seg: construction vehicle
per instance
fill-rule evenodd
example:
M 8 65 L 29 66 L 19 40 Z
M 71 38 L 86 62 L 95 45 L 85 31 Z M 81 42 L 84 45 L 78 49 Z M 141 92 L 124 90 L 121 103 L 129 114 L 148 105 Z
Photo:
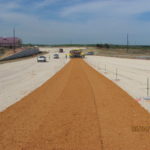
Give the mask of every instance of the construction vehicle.
M 83 50 L 78 49 L 80 50 L 75 49 L 77 50 L 71 50 L 69 54 L 69 57 L 72 58 L 84 58 L 85 56 L 85 54 L 81 51 Z
M 60 48 L 59 51 L 59 53 L 63 53 L 64 52 L 62 48 Z

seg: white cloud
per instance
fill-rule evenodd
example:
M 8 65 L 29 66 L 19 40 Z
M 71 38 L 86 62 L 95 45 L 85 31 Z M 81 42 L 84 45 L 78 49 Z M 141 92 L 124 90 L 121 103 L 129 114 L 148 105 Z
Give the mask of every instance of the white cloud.
M 8 3 L 4 2 L 2 3 L 1 1 L 0 8 L 0 12 L 5 11 L 9 11 L 20 7 L 19 3 L 15 2 L 6 2 Z
M 67 7 L 61 12 L 61 15 L 65 17 L 70 16 L 76 14 L 85 13 L 89 13 L 93 14 L 98 13 L 103 13 L 104 15 L 110 13 L 108 14 L 123 15 L 133 15 L 139 13 L 145 12 L 146 11 L 150 11 L 150 1 L 148 0 L 130 0 L 132 1 L 124 0 L 103 0 L 101 1 L 95 1 L 84 3 L 78 5 Z
M 59 0 L 43 0 L 43 1 L 35 3 L 34 6 L 36 8 L 42 8 L 46 6 L 50 6 L 49 5 L 57 2 Z

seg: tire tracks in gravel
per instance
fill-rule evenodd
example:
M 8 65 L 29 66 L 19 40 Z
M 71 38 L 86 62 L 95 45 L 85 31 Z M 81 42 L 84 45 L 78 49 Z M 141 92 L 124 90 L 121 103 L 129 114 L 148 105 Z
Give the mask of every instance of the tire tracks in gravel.
M 30 143 L 29 143 L 23 148 L 29 150 L 35 148 L 36 150 L 45 149 L 70 150 L 84 150 L 82 149 L 91 150 L 101 150 L 101 144 L 99 138 L 99 131 L 98 127 L 95 107 L 93 101 L 94 96 L 89 83 L 84 72 L 84 68 L 82 65 L 83 61 L 75 59 L 71 66 L 73 69 L 70 76 L 69 81 L 65 87 L 62 94 L 57 99 L 55 104 L 49 113 L 45 118 L 45 121 L 41 125 L 39 129 L 35 135 L 30 139 Z
M 84 69 L 84 72 L 87 78 L 87 82 L 88 81 L 91 88 L 91 90 L 94 96 L 93 102 L 95 106 L 97 121 L 97 122 L 99 130 L 99 139 L 101 144 L 100 149 L 103 150 L 104 150 L 104 144 L 102 135 L 102 131 L 101 122 L 99 116 L 98 110 L 97 107 L 98 107 L 97 104 L 94 91 L 93 87 L 91 83 L 87 74 L 86 69 Z

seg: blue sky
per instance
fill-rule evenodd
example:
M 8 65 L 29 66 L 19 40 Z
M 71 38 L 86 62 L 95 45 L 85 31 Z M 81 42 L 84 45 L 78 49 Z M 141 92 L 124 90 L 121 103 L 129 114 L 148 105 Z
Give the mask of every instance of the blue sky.
M 150 45 L 150 0 L 0 0 L 0 36 L 11 36 L 13 27 L 15 27 L 17 36 L 23 39 L 24 43 L 51 44 L 76 43 L 103 43 L 126 44 L 126 38 L 127 32 L 129 35 L 130 44 L 143 44 Z

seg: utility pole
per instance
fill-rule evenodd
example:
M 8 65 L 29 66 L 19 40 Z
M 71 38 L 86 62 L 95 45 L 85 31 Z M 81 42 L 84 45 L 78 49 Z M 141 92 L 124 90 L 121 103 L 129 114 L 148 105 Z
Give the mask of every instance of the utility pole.
M 147 97 L 149 97 L 149 78 L 147 78 Z
M 127 54 L 129 51 L 129 36 L 127 32 Z
M 15 33 L 15 28 L 13 28 L 13 46 L 14 54 L 16 51 L 16 46 Z
M 72 45 L 72 40 L 71 38 L 70 44 Z

